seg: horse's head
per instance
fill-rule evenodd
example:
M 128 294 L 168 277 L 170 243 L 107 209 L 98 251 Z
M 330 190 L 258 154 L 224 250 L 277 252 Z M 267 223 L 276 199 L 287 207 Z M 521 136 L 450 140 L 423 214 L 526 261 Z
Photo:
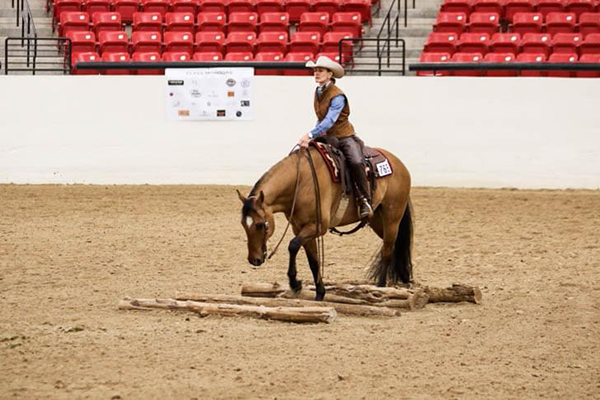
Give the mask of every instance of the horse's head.
M 238 191 L 238 195 L 243 204 L 241 223 L 247 235 L 248 253 L 248 259 L 249 263 L 257 267 L 265 262 L 267 254 L 267 242 L 273 233 L 275 228 L 273 214 L 264 206 L 264 193 L 261 191 L 259 195 L 246 198 Z

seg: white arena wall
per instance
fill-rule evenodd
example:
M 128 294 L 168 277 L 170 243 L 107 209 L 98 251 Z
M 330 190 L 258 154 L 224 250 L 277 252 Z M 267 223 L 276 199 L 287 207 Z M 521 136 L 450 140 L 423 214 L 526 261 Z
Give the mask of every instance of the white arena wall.
M 0 183 L 165 184 L 252 184 L 275 162 L 286 155 L 300 136 L 314 126 L 315 119 L 312 104 L 314 85 L 311 77 L 255 77 L 256 120 L 247 122 L 175 122 L 166 120 L 166 82 L 164 77 L 92 76 L 0 76 Z M 352 110 L 351 120 L 360 136 L 370 145 L 390 149 L 406 163 L 416 186 L 550 188 L 600 188 L 600 79 L 437 78 L 347 77 L 338 82 L 349 97 Z

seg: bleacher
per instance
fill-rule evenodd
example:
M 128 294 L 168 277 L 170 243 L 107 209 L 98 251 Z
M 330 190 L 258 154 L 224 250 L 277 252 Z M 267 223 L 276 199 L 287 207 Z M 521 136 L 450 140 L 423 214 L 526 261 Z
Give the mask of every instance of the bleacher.
M 441 5 L 433 31 L 427 39 L 420 61 L 426 63 L 600 63 L 600 0 L 445 0 Z M 592 71 L 581 71 L 477 70 L 440 71 L 421 71 L 416 75 L 425 76 L 539 76 L 574 77 L 600 77 L 600 72 Z
M 142 0 L 54 0 L 52 4 L 53 25 L 58 35 L 68 37 L 72 42 L 72 65 L 84 61 L 145 61 L 149 62 L 160 61 L 178 62 L 193 61 L 305 61 L 325 55 L 351 67 L 353 51 L 350 43 L 344 45 L 340 61 L 339 42 L 342 38 L 360 37 L 372 19 L 372 0 Z M 262 74 L 306 74 L 310 71 L 271 70 L 258 72 Z M 159 71 L 146 71 L 112 70 L 107 74 L 162 73 Z M 98 72 L 73 69 L 75 74 L 89 74 Z

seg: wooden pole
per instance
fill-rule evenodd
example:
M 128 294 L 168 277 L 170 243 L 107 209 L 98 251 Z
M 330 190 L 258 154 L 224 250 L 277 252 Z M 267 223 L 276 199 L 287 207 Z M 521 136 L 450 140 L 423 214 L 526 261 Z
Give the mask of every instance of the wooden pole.
M 184 294 L 176 296 L 176 300 L 189 300 L 207 303 L 221 303 L 247 305 L 262 305 L 270 307 L 330 307 L 335 309 L 339 314 L 361 316 L 377 316 L 392 317 L 401 315 L 399 310 L 389 309 L 382 307 L 375 307 L 367 305 L 361 305 L 337 303 L 326 301 L 314 301 L 314 294 L 305 293 L 311 299 L 299 298 L 285 298 L 281 297 L 275 298 L 260 298 L 244 297 L 225 295 Z
M 290 322 L 303 323 L 331 323 L 337 318 L 337 314 L 336 310 L 330 307 L 270 307 L 251 305 L 221 304 L 214 304 L 202 302 L 190 301 L 181 301 L 170 299 L 124 299 L 119 304 L 119 309 L 150 309 L 154 308 L 174 310 L 187 310 L 195 312 L 203 316 L 213 315 L 228 316 L 240 316 L 263 319 L 267 319 Z
M 442 288 L 424 287 L 424 291 L 428 294 L 430 303 L 445 302 L 472 302 L 470 303 L 480 304 L 482 300 L 482 294 L 480 289 L 476 287 L 470 287 L 459 284 L 453 284 L 451 287 L 443 289 Z
M 361 305 L 365 305 L 413 310 L 422 308 L 428 303 L 428 295 L 421 289 L 412 290 L 393 288 L 381 288 L 371 285 L 352 285 L 342 284 L 340 285 L 332 285 L 326 286 L 326 292 L 325 301 L 333 303 Z M 263 297 L 281 297 L 290 299 L 315 300 L 315 286 L 308 286 L 307 290 L 296 294 L 292 291 L 286 291 L 283 285 L 276 283 L 247 283 L 242 286 L 242 296 Z

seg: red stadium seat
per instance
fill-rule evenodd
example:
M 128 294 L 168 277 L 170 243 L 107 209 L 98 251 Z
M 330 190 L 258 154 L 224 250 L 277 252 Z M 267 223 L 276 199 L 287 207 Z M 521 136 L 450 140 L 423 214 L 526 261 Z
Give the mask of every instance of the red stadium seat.
M 550 13 L 546 15 L 546 32 L 547 32 L 553 35 L 559 33 L 571 33 L 575 31 L 576 23 L 576 18 L 575 14 L 571 13 Z
M 163 18 L 161 14 L 156 12 L 146 13 L 137 12 L 133 14 L 133 25 L 132 27 L 133 31 L 137 31 L 162 32 L 162 26 Z
M 578 33 L 559 33 L 554 35 L 552 43 L 553 53 L 557 53 L 578 54 L 580 45 L 583 41 L 583 35 Z
M 165 31 L 172 31 L 187 32 L 193 34 L 195 30 L 194 14 L 185 12 L 181 13 L 167 13 L 165 16 Z
M 229 34 L 226 39 L 226 43 L 227 53 L 253 53 L 255 48 L 256 40 L 256 34 L 252 32 L 234 32 Z
M 328 14 L 330 19 L 334 13 L 340 11 L 341 2 L 334 0 L 314 0 L 313 5 L 313 10 L 316 12 L 324 12 Z
M 131 44 L 132 42 L 132 53 L 162 53 L 162 40 L 160 32 L 136 31 L 132 33 Z
M 238 12 L 234 13 L 230 13 L 229 16 L 228 33 L 237 32 L 256 32 L 256 28 L 258 23 L 258 14 L 254 12 Z
M 578 56 L 575 54 L 564 54 L 558 53 L 556 54 L 551 54 L 549 58 L 548 57 L 548 62 L 555 63 L 576 63 L 578 60 Z M 575 76 L 574 71 L 548 71 L 546 76 L 555 77 L 570 77 Z
M 253 54 L 250 52 L 234 52 L 232 53 L 227 53 L 225 57 L 225 61 L 239 62 L 248 61 L 253 61 Z
M 517 62 L 522 63 L 544 63 L 547 58 L 545 54 L 534 54 L 522 53 L 517 56 Z M 520 70 L 520 76 L 528 76 L 537 77 L 544 76 L 544 72 L 540 71 L 530 70 Z
M 496 53 L 511 53 L 515 55 L 519 53 L 521 44 L 521 36 L 517 33 L 497 33 L 492 36 L 490 43 L 490 51 Z
M 194 52 L 194 39 L 192 34 L 188 32 L 165 32 L 164 37 L 165 52 L 177 53 L 182 52 L 190 54 L 190 57 Z
M 593 34 L 588 34 L 585 38 L 583 42 L 580 46 L 580 53 L 582 56 L 588 54 L 600 54 L 600 33 L 591 33 Z
M 285 62 L 301 62 L 305 63 L 309 61 L 314 59 L 314 55 L 310 53 L 288 53 L 285 58 Z M 300 70 L 295 70 L 287 69 L 283 71 L 283 75 L 290 76 L 307 76 L 314 75 L 312 71 L 308 69 Z
M 201 2 L 201 11 L 204 12 L 214 12 L 227 13 L 227 0 L 205 0 Z
M 67 32 L 78 31 L 89 31 L 90 23 L 89 14 L 82 12 L 62 12 L 60 16 L 59 31 L 59 36 L 66 36 Z
M 425 52 L 432 53 L 448 53 L 452 55 L 456 50 L 458 42 L 459 35 L 452 33 L 436 33 L 434 32 L 429 35 L 426 43 L 424 49 Z
M 487 53 L 484 58 L 484 62 L 495 63 L 510 63 L 515 62 L 515 55 L 511 53 Z M 488 70 L 486 74 L 488 76 L 500 77 L 517 76 L 520 74 L 517 70 Z
M 101 61 L 100 56 L 95 52 L 85 52 L 81 53 L 77 53 L 73 54 L 72 61 L 72 74 L 77 75 L 96 75 L 100 72 L 96 70 L 78 70 L 76 67 L 76 63 L 83 62 L 97 62 Z
M 420 63 L 446 63 L 450 62 L 451 58 L 450 53 L 422 53 L 420 59 Z M 449 76 L 451 72 L 447 71 L 439 71 L 434 70 L 430 71 L 421 71 L 417 72 L 417 76 Z
M 122 31 L 120 32 L 107 31 L 103 32 L 100 32 L 98 36 L 99 52 L 102 56 L 109 53 L 129 53 L 129 42 L 128 37 L 126 32 Z
M 186 62 L 191 61 L 191 56 L 189 53 L 185 52 L 180 52 L 174 51 L 176 52 L 167 52 L 163 53 L 162 58 L 163 61 L 168 62 Z
M 513 17 L 513 31 L 522 35 L 529 33 L 538 33 L 542 32 L 543 22 L 543 17 L 541 13 L 516 13 Z
M 114 12 L 96 12 L 92 17 L 92 27 L 94 31 L 97 35 L 103 31 L 120 31 L 123 29 L 123 25 L 120 13 Z
M 291 37 L 289 49 L 290 52 L 299 53 L 309 53 L 314 55 L 319 51 L 320 45 L 320 34 L 316 32 L 294 32 Z
M 484 55 L 489 51 L 490 39 L 489 35 L 485 33 L 463 33 L 460 38 L 457 48 L 458 52 L 465 53 L 478 53 Z
M 171 6 L 170 11 L 173 13 L 190 13 L 195 16 L 199 11 L 200 7 L 200 0 L 171 0 Z
M 545 17 L 550 13 L 557 13 L 555 12 L 561 13 L 565 11 L 564 0 L 538 0 L 536 6 L 537 13 L 541 13 Z
M 121 52 L 119 53 L 106 53 L 102 55 L 102 62 L 129 62 L 131 61 L 129 53 L 125 52 Z M 106 75 L 129 75 L 133 72 L 128 69 L 105 69 L 102 73 Z
M 115 12 L 118 12 L 121 16 L 122 22 L 126 24 L 131 24 L 133 21 L 133 14 L 138 12 L 140 4 L 140 0 L 114 0 L 112 4 L 113 4 L 113 8 Z
M 593 13 L 595 9 L 595 3 L 591 0 L 569 0 L 566 4 L 565 12 L 573 13 L 579 18 L 582 14 L 587 13 Z
M 440 10 L 443 12 L 459 13 L 463 13 L 469 15 L 473 10 L 474 0 L 444 0 L 441 6 Z
M 285 11 L 285 5 L 284 0 L 257 0 L 256 5 L 256 11 L 259 15 L 262 22 L 263 14 L 268 13 L 279 13 Z M 288 18 L 289 20 L 289 15 Z
M 287 0 L 285 9 L 288 13 L 290 18 L 290 22 L 295 23 L 299 23 L 302 14 L 306 12 L 310 12 L 311 8 L 312 2 L 311 0 Z
M 593 63 L 600 64 L 600 54 L 585 54 L 580 57 L 579 62 L 584 63 Z M 600 78 L 600 71 L 577 71 L 575 75 L 578 77 Z
M 285 12 L 266 12 L 260 15 L 260 32 L 278 32 L 289 33 L 289 14 Z
M 72 31 L 67 33 L 66 37 L 71 38 L 71 54 L 80 53 L 93 53 L 97 51 L 96 44 L 96 38 L 94 33 L 89 31 Z
M 545 54 L 547 57 L 551 52 L 551 35 L 547 34 L 537 33 L 528 33 L 523 36 L 521 44 L 523 53 L 541 54 Z
M 452 62 L 457 63 L 481 63 L 483 60 L 483 55 L 475 53 L 459 53 L 454 54 L 451 59 Z M 458 71 L 452 71 L 450 76 L 484 76 L 485 72 L 481 70 L 462 70 Z
M 481 12 L 496 13 L 501 16 L 503 16 L 503 0 L 474 0 L 473 8 L 473 12 Z
M 322 36 L 329 30 L 329 26 L 330 18 L 328 13 L 324 12 L 306 12 L 301 15 L 300 19 L 300 23 L 298 27 L 298 32 L 318 32 Z
M 504 3 L 505 9 L 505 18 L 509 21 L 513 21 L 514 15 L 517 13 L 533 13 L 535 9 L 535 2 L 530 0 L 508 0 Z
M 221 61 L 223 60 L 223 56 L 221 53 L 217 52 L 204 52 L 198 53 L 198 52 L 193 54 L 193 61 L 203 62 L 216 61 Z
M 168 11 L 170 4 L 170 0 L 141 0 L 141 7 L 142 11 L 147 12 L 153 12 L 160 13 L 164 17 Z
M 256 46 L 257 52 L 270 53 L 279 53 L 284 54 L 287 52 L 288 42 L 288 36 L 286 33 L 274 32 L 264 32 L 259 35 Z
M 339 44 L 342 39 L 347 39 L 352 38 L 352 34 L 348 32 L 329 32 L 324 35 L 322 45 L 321 52 L 326 53 L 339 53 Z M 352 54 L 352 50 L 354 45 L 352 41 L 342 41 L 342 52 L 345 57 L 351 58 Z
M 255 57 L 253 61 L 262 62 L 283 62 L 284 58 L 283 54 L 275 52 L 258 52 Z M 284 70 L 271 69 L 256 69 L 255 72 L 256 75 L 282 75 Z
M 198 32 L 196 35 L 196 53 L 216 53 L 223 54 L 225 47 L 225 34 L 221 32 Z
M 353 36 L 358 38 L 362 36 L 362 25 L 361 14 L 357 12 L 341 12 L 333 15 L 332 22 L 332 26 L 331 30 L 335 32 L 351 32 Z
M 585 13 L 580 15 L 579 20 L 579 32 L 586 36 L 591 33 L 600 33 L 600 13 Z
M 345 0 L 343 8 L 345 12 L 358 12 L 361 14 L 361 18 L 363 22 L 367 22 L 371 27 L 372 23 L 371 2 L 370 0 Z
M 83 8 L 83 4 L 84 4 L 82 0 L 55 0 L 53 4 L 53 18 L 52 27 L 54 32 L 55 27 L 60 20 L 62 12 L 81 12 Z
M 93 21 L 94 14 L 98 12 L 102 12 L 102 13 L 111 11 L 111 0 L 86 0 L 83 4 L 84 8 L 85 9 L 81 10 L 86 12 L 91 16 Z
M 198 32 L 225 32 L 226 20 L 226 14 L 222 12 L 202 12 L 197 15 L 198 25 Z
M 161 55 L 156 52 L 134 52 L 131 57 L 131 61 L 136 62 L 145 62 L 143 63 L 160 62 L 161 60 Z M 164 71 L 160 69 L 154 70 L 143 69 L 139 69 L 134 71 L 138 75 L 163 75 Z
M 246 13 L 250 13 L 255 11 L 255 0 L 229 0 L 228 5 L 228 14 L 242 12 Z
M 469 17 L 469 32 L 476 33 L 486 33 L 490 35 L 490 36 L 497 32 L 499 32 L 500 28 L 499 22 L 500 18 L 499 14 L 495 13 L 473 12 Z
M 449 13 L 439 12 L 436 23 L 434 29 L 435 32 L 446 33 L 452 33 L 459 34 L 463 32 L 465 28 L 467 20 L 466 14 L 462 13 Z

